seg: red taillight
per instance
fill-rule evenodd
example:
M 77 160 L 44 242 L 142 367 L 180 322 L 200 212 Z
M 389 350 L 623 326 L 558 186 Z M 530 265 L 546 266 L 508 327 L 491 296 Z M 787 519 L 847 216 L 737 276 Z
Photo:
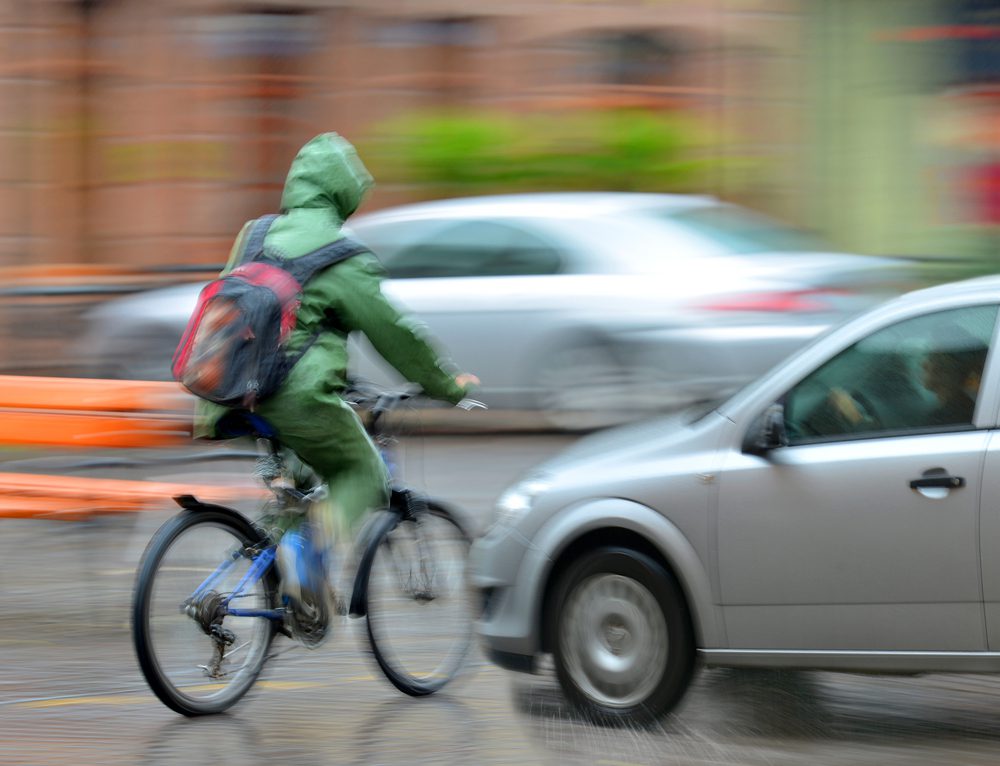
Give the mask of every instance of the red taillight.
M 714 311 L 757 312 L 815 312 L 828 311 L 833 308 L 829 299 L 839 295 L 845 295 L 847 291 L 822 290 L 812 289 L 805 290 L 768 292 L 722 296 L 716 300 L 708 303 L 699 304 L 702 309 Z

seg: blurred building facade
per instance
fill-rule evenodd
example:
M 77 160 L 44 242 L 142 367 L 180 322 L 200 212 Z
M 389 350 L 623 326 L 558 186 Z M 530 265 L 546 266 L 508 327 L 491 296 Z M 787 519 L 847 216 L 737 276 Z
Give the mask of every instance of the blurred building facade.
M 997 43 L 996 0 L 480 0 L 271 0 L 265 3 L 216 0 L 0 0 L 0 267 L 55 264 L 202 265 L 222 262 L 242 221 L 276 207 L 287 166 L 297 147 L 317 132 L 334 129 L 358 142 L 383 119 L 428 106 L 489 106 L 508 110 L 633 108 L 698 113 L 726 138 L 720 152 L 756 158 L 763 169 L 751 184 L 720 172 L 703 191 L 732 198 L 823 232 L 844 246 L 872 252 L 912 252 L 953 247 L 982 248 L 996 220 L 998 66 L 975 42 Z M 377 207 L 420 197 L 421 188 L 385 184 L 372 201 Z

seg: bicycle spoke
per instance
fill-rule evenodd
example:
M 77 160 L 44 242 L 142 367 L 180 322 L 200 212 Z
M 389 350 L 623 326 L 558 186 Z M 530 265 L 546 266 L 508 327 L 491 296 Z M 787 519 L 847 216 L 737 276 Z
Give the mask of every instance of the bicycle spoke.
M 240 609 L 266 612 L 276 606 L 272 574 L 261 580 L 252 559 L 243 554 L 232 555 L 225 552 L 245 549 L 248 543 L 240 527 L 224 518 L 184 514 L 155 537 L 141 571 L 134 612 L 133 626 L 140 663 L 151 687 L 166 704 L 188 715 L 224 710 L 247 691 L 258 675 L 274 633 L 274 625 L 264 616 L 238 616 L 228 613 L 227 601 L 239 599 Z
M 375 658 L 391 682 L 406 693 L 417 695 L 433 693 L 461 671 L 471 640 L 472 602 L 465 581 L 465 567 L 469 543 L 460 529 L 444 515 L 422 514 L 419 523 L 404 521 L 384 538 L 376 553 L 368 583 L 368 634 Z

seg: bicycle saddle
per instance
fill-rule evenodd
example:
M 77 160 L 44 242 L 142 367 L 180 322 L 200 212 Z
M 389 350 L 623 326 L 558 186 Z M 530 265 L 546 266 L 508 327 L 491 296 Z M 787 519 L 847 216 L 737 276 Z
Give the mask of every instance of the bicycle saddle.
M 277 429 L 258 414 L 244 409 L 232 409 L 222 416 L 216 425 L 217 437 L 224 439 L 231 439 L 247 436 L 272 440 L 276 440 L 278 436 Z

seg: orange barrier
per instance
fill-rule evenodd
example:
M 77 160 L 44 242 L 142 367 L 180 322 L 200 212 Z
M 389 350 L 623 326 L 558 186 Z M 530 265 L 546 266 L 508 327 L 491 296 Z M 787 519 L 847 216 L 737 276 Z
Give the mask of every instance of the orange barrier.
M 191 444 L 192 399 L 175 383 L 10 376 L 0 376 L 0 444 L 24 446 L 146 448 L 172 447 Z M 124 513 L 168 507 L 174 495 L 193 494 L 207 501 L 229 502 L 236 498 L 258 496 L 262 490 L 250 486 L 190 485 L 165 482 L 14 473 L 0 473 L 0 518 L 28 518 L 85 519 L 97 514 Z
M 144 411 L 174 409 L 188 401 L 187 395 L 179 384 L 167 382 L 108 380 L 77 378 L 55 378 L 20 376 L 0 376 L 0 409 L 21 408 L 36 410 L 65 410 Z
M 251 498 L 263 496 L 263 489 L 246 486 L 194 485 L 165 482 L 26 474 L 0 473 L 0 518 L 53 518 L 63 520 L 79 520 L 99 514 L 127 513 L 149 509 L 169 507 L 172 497 L 184 494 L 192 494 L 205 501 L 229 502 L 237 498 Z
M 93 447 L 167 447 L 185 443 L 191 438 L 192 402 L 179 385 L 171 383 L 15 376 L 0 376 L 0 444 L 15 445 Z

